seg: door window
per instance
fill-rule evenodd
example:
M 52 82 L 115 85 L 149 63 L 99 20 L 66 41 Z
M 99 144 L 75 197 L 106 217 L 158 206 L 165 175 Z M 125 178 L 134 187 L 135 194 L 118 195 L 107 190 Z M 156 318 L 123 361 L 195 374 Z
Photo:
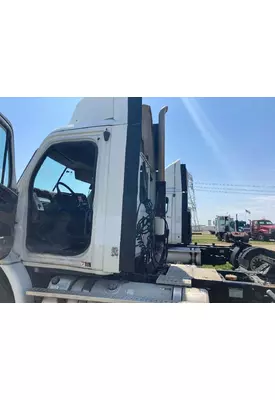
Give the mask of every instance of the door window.
M 60 182 L 66 185 L 65 187 L 61 183 L 60 188 L 63 192 L 70 193 L 69 189 L 66 187 L 67 185 L 74 193 L 80 193 L 85 194 L 87 197 L 89 193 L 90 184 L 82 181 L 75 178 L 75 174 L 73 170 L 54 160 L 48 156 L 44 161 L 39 170 L 35 178 L 34 187 L 41 190 L 51 192 L 57 192 L 59 186 L 58 183 Z
M 47 253 L 68 256 L 82 254 L 88 247 L 91 240 L 94 193 L 97 156 L 97 145 L 91 141 L 64 142 L 53 145 L 39 164 L 31 180 L 29 194 L 30 198 L 29 207 L 27 238 L 27 246 L 30 251 L 37 253 Z

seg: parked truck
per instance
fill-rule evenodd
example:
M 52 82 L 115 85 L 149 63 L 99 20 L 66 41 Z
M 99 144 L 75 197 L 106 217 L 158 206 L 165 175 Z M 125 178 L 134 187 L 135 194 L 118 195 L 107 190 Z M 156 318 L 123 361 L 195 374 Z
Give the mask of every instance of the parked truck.
M 142 104 L 142 98 L 85 98 L 79 102 L 68 125 L 60 128 L 49 134 L 35 152 L 18 181 L 15 174 L 14 132 L 10 121 L 0 113 L 0 302 L 144 302 L 169 303 L 200 302 L 273 301 L 267 290 L 275 289 L 275 281 L 267 270 L 275 270 L 275 253 L 262 249 L 244 244 L 230 247 L 200 246 L 190 243 L 190 219 L 186 203 L 186 193 L 181 193 L 175 207 L 181 208 L 181 226 L 177 226 L 173 241 L 169 243 L 170 232 L 166 217 L 168 207 L 165 174 L 165 118 L 167 106 L 160 110 L 157 122 L 153 123 L 150 106 Z M 195 266 L 206 263 L 216 265 L 229 260 L 235 269 L 233 275 L 226 270 L 204 269 Z M 186 265 L 174 265 L 167 259 L 177 257 L 173 253 L 174 245 L 184 259 Z M 178 186 L 182 190 L 186 177 L 178 167 L 175 175 L 179 175 Z M 256 270 L 251 274 L 248 270 L 258 267 L 265 271 L 264 279 Z
M 274 224 L 269 220 L 265 219 L 261 219 L 259 220 L 252 220 L 250 226 L 250 235 L 253 240 L 265 241 L 269 241 L 270 239 L 275 240 L 275 224 Z
M 236 219 L 226 215 L 222 215 L 224 216 L 217 216 L 215 220 L 215 234 L 217 238 L 219 241 L 232 242 L 240 241 L 247 242 L 249 241 L 249 236 L 243 229 L 242 224 L 243 223 L 239 224 L 238 218 L 236 215 Z

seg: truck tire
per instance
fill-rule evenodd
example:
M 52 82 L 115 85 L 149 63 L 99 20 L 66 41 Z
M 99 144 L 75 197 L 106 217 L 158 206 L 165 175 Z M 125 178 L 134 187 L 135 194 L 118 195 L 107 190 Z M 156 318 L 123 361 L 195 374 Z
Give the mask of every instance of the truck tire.
M 258 266 L 262 265 L 261 264 L 261 256 L 266 254 L 266 250 L 262 248 L 249 246 L 240 253 L 238 257 L 238 263 L 244 268 L 248 270 L 256 270 Z
M 249 243 L 249 239 L 250 239 L 248 235 L 246 236 L 244 236 L 242 240 L 243 243 Z
M 15 301 L 12 289 L 6 276 L 0 266 L 0 303 L 14 303 Z
M 230 234 L 228 233 L 227 232 L 224 236 L 224 240 L 226 243 L 230 243 Z
M 259 234 L 257 239 L 260 241 L 265 241 L 265 236 L 264 235 L 260 233 L 261 234 Z

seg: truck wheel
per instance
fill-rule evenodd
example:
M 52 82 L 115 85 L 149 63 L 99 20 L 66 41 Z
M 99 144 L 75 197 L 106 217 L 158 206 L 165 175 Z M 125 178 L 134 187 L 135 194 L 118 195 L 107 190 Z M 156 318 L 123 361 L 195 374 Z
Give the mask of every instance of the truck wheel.
M 265 241 L 265 236 L 263 234 L 259 234 L 258 236 L 258 240 L 261 241 Z
M 15 301 L 12 289 L 6 276 L 0 266 L 0 303 L 14 303 Z
M 230 243 L 230 236 L 227 232 L 224 236 L 224 238 L 225 242 Z
M 249 246 L 240 252 L 237 260 L 240 267 L 240 265 L 244 268 L 248 270 L 257 270 L 258 267 L 263 263 L 262 258 L 262 256 L 266 254 L 266 250 L 262 248 Z

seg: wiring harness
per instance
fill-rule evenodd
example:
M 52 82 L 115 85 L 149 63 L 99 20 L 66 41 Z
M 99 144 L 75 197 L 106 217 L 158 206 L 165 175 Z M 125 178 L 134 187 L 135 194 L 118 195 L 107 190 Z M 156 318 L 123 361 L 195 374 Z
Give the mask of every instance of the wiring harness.
M 163 218 L 165 226 L 165 232 L 163 236 L 158 236 L 158 240 L 156 240 L 155 229 L 155 217 L 156 215 L 154 207 L 151 200 L 147 199 L 138 205 L 137 218 L 138 216 L 141 204 L 143 204 L 145 208 L 146 215 L 142 216 L 139 220 L 137 224 L 136 247 L 139 247 L 141 250 L 141 254 L 144 263 L 148 269 L 151 265 L 153 271 L 155 272 L 163 267 L 166 262 L 168 251 L 168 241 L 169 231 L 167 222 L 165 218 Z

